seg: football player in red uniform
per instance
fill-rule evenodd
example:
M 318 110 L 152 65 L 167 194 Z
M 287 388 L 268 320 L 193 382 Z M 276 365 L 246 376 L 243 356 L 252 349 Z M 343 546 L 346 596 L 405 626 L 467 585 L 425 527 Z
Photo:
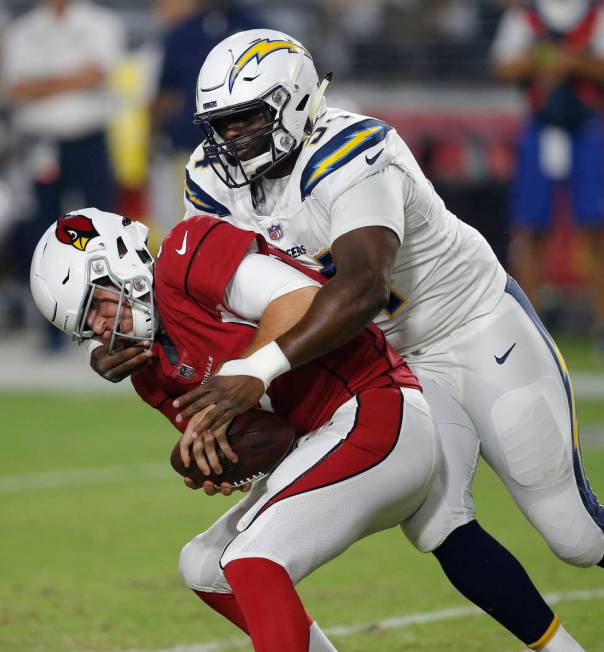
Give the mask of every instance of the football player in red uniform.
M 298 652 L 334 650 L 328 640 L 308 618 L 293 585 L 363 536 L 399 524 L 406 529 L 420 505 L 429 500 L 439 478 L 440 442 L 417 379 L 373 324 L 343 346 L 295 369 L 281 353 L 281 372 L 275 379 L 263 374 L 267 346 L 274 366 L 271 341 L 303 316 L 324 280 L 268 246 L 262 237 L 211 217 L 194 217 L 177 225 L 165 239 L 153 271 L 144 240 L 144 227 L 119 216 L 89 209 L 60 218 L 44 235 L 34 254 L 31 273 L 33 297 L 45 316 L 76 339 L 105 338 L 112 349 L 123 338 L 154 342 L 150 364 L 131 375 L 136 390 L 146 402 L 163 412 L 183 433 L 184 449 L 192 448 L 199 465 L 219 466 L 214 437 L 197 436 L 195 423 L 179 421 L 173 399 L 216 374 L 236 376 L 251 368 L 264 387 L 263 404 L 292 423 L 298 437 L 294 449 L 269 476 L 255 483 L 248 495 L 211 526 L 184 547 L 179 563 L 183 579 L 203 600 L 250 634 L 256 650 Z M 227 441 L 217 437 L 224 454 L 234 459 Z

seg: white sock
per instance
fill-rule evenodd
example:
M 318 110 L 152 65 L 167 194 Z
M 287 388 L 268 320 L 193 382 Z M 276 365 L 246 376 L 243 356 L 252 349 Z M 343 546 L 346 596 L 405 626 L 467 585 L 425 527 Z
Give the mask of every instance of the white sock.
M 560 625 L 553 637 L 549 640 L 547 644 L 539 649 L 540 652 L 585 652 L 584 648 L 568 633 L 562 625 Z
M 337 650 L 331 643 L 319 627 L 314 621 L 310 627 L 310 633 L 309 652 L 337 652 Z

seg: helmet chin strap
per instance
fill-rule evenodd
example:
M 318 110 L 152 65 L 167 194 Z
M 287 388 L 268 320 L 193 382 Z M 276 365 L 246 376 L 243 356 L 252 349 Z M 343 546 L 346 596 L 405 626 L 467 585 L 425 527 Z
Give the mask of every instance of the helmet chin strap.
M 324 103 L 323 100 L 327 87 L 331 81 L 333 73 L 326 74 L 323 80 L 319 86 L 313 97 L 308 116 L 308 120 L 313 126 Z M 270 150 L 248 161 L 240 162 L 247 176 L 251 177 L 262 167 L 273 162 L 272 154 Z
M 141 309 L 135 305 L 132 308 L 133 333 L 135 337 L 153 340 L 155 333 L 155 326 L 158 321 L 154 309 L 153 310 L 153 316 L 149 315 L 149 312 Z
M 271 164 L 273 161 L 271 149 L 269 147 L 269 150 L 247 161 L 241 161 L 241 165 L 246 175 L 250 178 L 254 176 L 258 169 L 268 164 Z
M 328 86 L 332 79 L 333 73 L 329 72 L 325 76 L 314 95 L 309 109 L 308 120 L 312 128 L 318 116 L 319 112 L 322 107 L 324 95 Z

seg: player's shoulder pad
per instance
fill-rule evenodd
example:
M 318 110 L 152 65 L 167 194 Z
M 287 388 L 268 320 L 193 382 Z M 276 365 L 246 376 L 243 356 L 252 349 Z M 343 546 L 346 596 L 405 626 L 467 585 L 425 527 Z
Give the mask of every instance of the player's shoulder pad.
M 206 297 L 208 305 L 218 303 L 223 295 L 224 287 L 257 236 L 254 232 L 240 229 L 223 220 L 204 215 L 187 218 L 178 223 L 168 234 L 164 240 L 157 258 L 155 268 L 156 281 L 180 289 L 186 294 Z
M 227 205 L 228 189 L 212 170 L 204 154 L 203 145 L 199 145 L 194 151 L 187 164 L 185 174 L 185 199 L 201 213 L 215 215 L 222 218 L 232 214 Z
M 332 196 L 338 195 L 353 184 L 374 173 L 389 162 L 391 158 L 387 138 L 389 134 L 397 134 L 392 127 L 379 119 L 341 111 L 329 110 L 319 122 L 302 151 L 304 165 L 300 178 L 301 201 L 313 193 L 318 186 L 329 187 L 329 191 Z M 337 173 L 344 168 L 345 172 Z
M 179 278 L 181 268 L 186 268 L 199 246 L 218 225 L 227 224 L 221 220 L 208 215 L 202 215 L 187 218 L 177 223 L 166 235 L 160 247 L 156 260 L 155 273 L 161 273 L 164 280 L 169 283 L 172 277 Z

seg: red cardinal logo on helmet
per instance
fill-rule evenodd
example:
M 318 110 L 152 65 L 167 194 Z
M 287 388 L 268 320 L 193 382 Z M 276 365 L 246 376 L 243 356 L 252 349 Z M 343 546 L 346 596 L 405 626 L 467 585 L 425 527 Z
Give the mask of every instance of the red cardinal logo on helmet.
M 72 246 L 81 251 L 85 251 L 90 240 L 100 235 L 96 230 L 91 219 L 82 215 L 67 215 L 58 219 L 55 233 L 58 240 L 63 243 Z

